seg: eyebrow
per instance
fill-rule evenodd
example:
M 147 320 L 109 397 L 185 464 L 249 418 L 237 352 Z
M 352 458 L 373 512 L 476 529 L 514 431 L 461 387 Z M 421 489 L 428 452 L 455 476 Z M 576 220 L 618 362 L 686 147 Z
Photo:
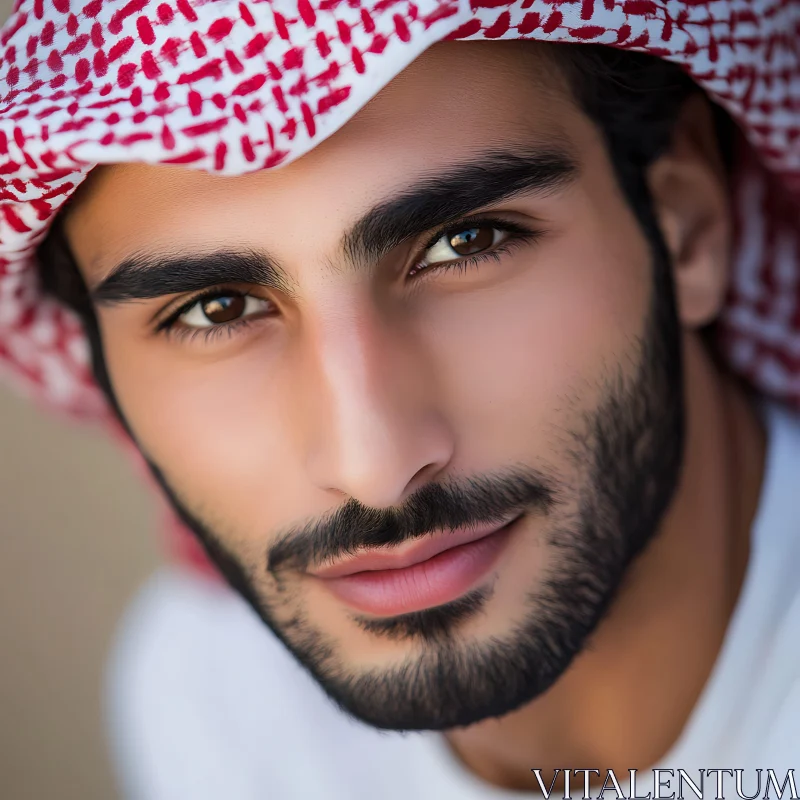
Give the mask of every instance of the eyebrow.
M 479 209 L 525 194 L 548 195 L 573 182 L 578 173 L 577 162 L 563 144 L 520 151 L 492 150 L 461 163 L 440 168 L 436 174 L 423 176 L 411 186 L 370 209 L 342 237 L 340 248 L 346 263 L 355 268 L 368 268 L 404 241 L 451 222 Z M 263 250 L 226 248 L 206 253 L 135 253 L 114 267 L 108 275 L 88 291 L 96 304 L 107 305 L 197 291 L 221 284 L 236 283 L 257 285 L 295 295 L 295 283 L 279 261 Z

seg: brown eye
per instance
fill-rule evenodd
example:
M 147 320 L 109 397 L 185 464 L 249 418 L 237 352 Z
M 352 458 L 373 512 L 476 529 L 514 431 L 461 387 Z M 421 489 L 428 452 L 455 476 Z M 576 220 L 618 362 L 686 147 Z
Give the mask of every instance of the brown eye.
M 201 303 L 202 311 L 209 321 L 217 324 L 229 322 L 239 318 L 244 312 L 246 303 L 244 296 L 237 295 L 215 297 L 207 300 Z
M 456 262 L 460 259 L 481 253 L 491 249 L 507 237 L 507 232 L 487 224 L 482 226 L 466 227 L 454 230 L 443 235 L 431 246 L 427 249 L 421 267 L 424 268 L 448 262 Z
M 460 231 L 449 237 L 449 246 L 459 255 L 472 255 L 486 249 L 492 245 L 494 241 L 494 229 L 488 226 L 471 228 Z
M 183 326 L 189 328 L 205 328 L 229 324 L 251 316 L 262 316 L 271 309 L 271 305 L 269 301 L 249 295 L 241 294 L 221 294 L 198 300 L 177 318 Z

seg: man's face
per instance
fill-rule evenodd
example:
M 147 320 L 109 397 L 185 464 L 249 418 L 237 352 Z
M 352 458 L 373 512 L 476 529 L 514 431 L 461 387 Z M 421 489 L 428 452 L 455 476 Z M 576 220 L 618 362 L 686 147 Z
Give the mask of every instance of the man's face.
M 612 599 L 628 563 L 654 532 L 675 488 L 682 439 L 679 346 L 664 257 L 648 243 L 618 187 L 601 136 L 570 98 L 553 65 L 528 43 L 436 45 L 315 151 L 283 169 L 237 177 L 216 177 L 178 167 L 120 165 L 96 170 L 66 222 L 69 243 L 95 300 L 107 366 L 119 406 L 138 443 L 187 518 L 275 631 L 343 707 L 376 726 L 395 728 L 448 728 L 506 712 L 546 690 L 568 667 Z

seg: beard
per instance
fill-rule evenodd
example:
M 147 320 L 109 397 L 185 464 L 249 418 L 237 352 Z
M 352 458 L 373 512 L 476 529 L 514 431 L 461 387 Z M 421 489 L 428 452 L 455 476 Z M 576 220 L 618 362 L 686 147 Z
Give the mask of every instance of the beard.
M 642 335 L 621 361 L 636 365 L 626 373 L 621 363 L 607 369 L 601 384 L 601 400 L 569 433 L 569 460 L 583 478 L 572 490 L 557 476 L 519 468 L 458 483 L 432 483 L 419 489 L 398 509 L 369 509 L 352 498 L 323 520 L 284 532 L 270 547 L 261 563 L 247 563 L 225 546 L 217 532 L 189 510 L 156 464 L 149 465 L 181 520 L 198 537 L 214 564 L 343 711 L 374 727 L 396 730 L 446 730 L 507 714 L 548 691 L 584 648 L 616 597 L 630 565 L 656 535 L 680 478 L 685 432 L 681 338 L 668 255 L 659 234 L 651 229 L 654 284 Z M 472 642 L 457 635 L 462 622 L 477 615 L 491 600 L 492 587 L 477 589 L 446 605 L 386 619 L 354 617 L 355 624 L 372 636 L 413 641 L 413 654 L 392 668 L 358 670 L 338 656 L 336 643 L 309 620 L 294 582 L 285 580 L 289 572 L 369 546 L 392 545 L 439 530 L 507 519 L 510 512 L 539 512 L 547 522 L 543 541 L 555 558 L 526 596 L 523 620 L 506 635 Z

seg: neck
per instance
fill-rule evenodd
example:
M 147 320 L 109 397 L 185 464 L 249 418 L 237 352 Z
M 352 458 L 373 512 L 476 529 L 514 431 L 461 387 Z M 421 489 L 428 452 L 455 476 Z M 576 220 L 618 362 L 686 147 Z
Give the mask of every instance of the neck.
M 489 783 L 513 789 L 538 789 L 532 768 L 539 768 L 547 787 L 558 769 L 613 768 L 618 775 L 652 766 L 669 751 L 682 731 L 712 671 L 742 585 L 748 559 L 750 529 L 758 504 L 766 445 L 764 432 L 741 387 L 717 371 L 695 335 L 685 336 L 687 438 L 681 480 L 674 499 L 657 535 L 632 566 L 613 606 L 593 636 L 592 642 L 548 693 L 515 712 L 446 734 L 452 749 L 470 770 Z

